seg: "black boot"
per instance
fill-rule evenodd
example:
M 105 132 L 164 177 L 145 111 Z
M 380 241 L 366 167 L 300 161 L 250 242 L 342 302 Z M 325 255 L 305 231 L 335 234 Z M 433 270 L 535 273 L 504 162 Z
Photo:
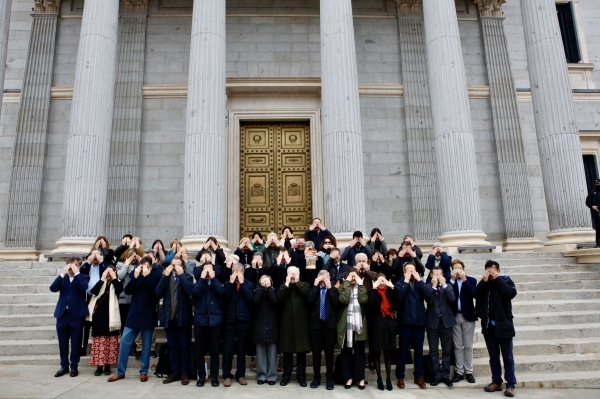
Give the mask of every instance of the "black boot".
M 377 380 L 377 386 L 379 390 L 384 391 L 385 389 L 384 384 L 380 375 Z
M 104 371 L 104 375 L 111 375 L 111 368 L 109 364 L 107 364 L 106 366 L 105 364 Z
M 103 371 L 103 367 L 102 366 L 98 366 L 95 372 L 94 373 L 95 376 L 101 376 Z

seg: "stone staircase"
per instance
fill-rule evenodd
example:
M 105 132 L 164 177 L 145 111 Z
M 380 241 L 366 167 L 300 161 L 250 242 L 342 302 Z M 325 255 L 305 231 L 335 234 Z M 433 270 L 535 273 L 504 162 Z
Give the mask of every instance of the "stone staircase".
M 600 269 L 600 265 L 579 265 L 575 258 L 565 258 L 559 253 L 534 253 L 514 254 L 503 253 L 499 254 L 465 254 L 453 256 L 465 262 L 468 274 L 480 280 L 485 260 L 492 258 L 500 263 L 502 273 L 510 275 L 517 285 L 518 295 L 513 301 L 513 310 L 517 335 L 514 342 L 516 373 L 519 387 L 600 388 Z M 0 264 L 0 364 L 13 364 L 58 365 L 58 350 L 53 313 L 58 295 L 49 291 L 49 286 L 62 267 L 63 263 L 13 262 Z M 485 344 L 478 323 L 475 341 L 474 373 L 478 384 L 459 383 L 459 387 L 482 387 L 491 381 Z M 157 345 L 166 341 L 163 329 L 157 329 Z M 140 363 L 131 356 L 129 370 L 136 370 Z M 312 356 L 309 354 L 307 374 L 312 378 Z M 247 378 L 254 379 L 256 375 L 248 369 Z M 82 369 L 86 369 L 87 357 L 81 361 Z M 373 380 L 375 375 L 367 372 L 367 379 Z M 407 376 L 412 373 L 408 365 Z

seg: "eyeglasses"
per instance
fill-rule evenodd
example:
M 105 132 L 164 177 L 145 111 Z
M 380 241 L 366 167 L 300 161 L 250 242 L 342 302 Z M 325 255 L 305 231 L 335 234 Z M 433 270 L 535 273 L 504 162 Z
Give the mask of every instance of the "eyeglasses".
M 324 241 L 324 244 L 333 244 L 329 241 Z

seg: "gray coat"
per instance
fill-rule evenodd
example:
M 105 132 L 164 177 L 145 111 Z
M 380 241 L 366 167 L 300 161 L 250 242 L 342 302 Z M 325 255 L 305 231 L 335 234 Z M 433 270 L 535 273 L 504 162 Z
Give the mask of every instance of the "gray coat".
M 456 325 L 455 317 L 453 313 L 451 304 L 456 300 L 452 285 L 448 283 L 445 288 L 440 288 L 440 299 L 438 300 L 437 290 L 433 288 L 431 284 L 427 284 L 427 288 L 431 291 L 431 297 L 427 300 L 426 321 L 426 327 L 429 328 L 436 329 L 440 321 L 440 314 L 444 327 L 449 328 Z

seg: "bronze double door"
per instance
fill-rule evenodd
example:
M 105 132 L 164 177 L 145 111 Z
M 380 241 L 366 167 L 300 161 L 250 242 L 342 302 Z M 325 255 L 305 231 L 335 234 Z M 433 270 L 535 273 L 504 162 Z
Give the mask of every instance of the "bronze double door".
M 266 240 L 266 234 L 274 230 L 279 236 L 283 226 L 290 226 L 298 237 L 311 222 L 312 212 L 310 154 L 310 132 L 308 123 L 254 123 L 241 125 L 241 179 L 240 183 L 241 207 L 241 237 L 250 237 L 255 230 L 261 232 Z

